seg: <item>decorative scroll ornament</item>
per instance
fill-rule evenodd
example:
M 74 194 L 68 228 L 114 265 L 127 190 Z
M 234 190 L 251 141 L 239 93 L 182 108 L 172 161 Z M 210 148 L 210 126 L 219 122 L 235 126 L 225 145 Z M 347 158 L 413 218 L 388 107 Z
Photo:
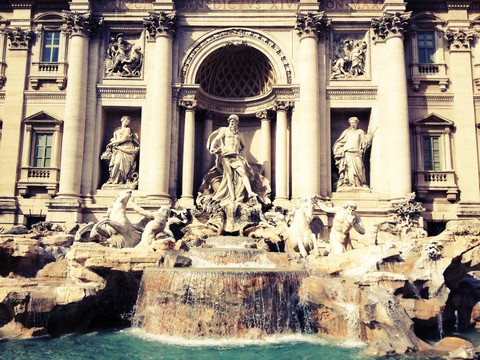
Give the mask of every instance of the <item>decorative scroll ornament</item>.
M 91 16 L 91 12 L 82 13 L 65 11 L 63 13 L 63 17 L 66 22 L 65 28 L 67 33 L 71 36 L 76 34 L 81 35 L 89 36 L 98 30 L 103 24 L 103 18 L 97 19 L 93 19 Z
M 28 49 L 30 46 L 35 35 L 33 31 L 25 30 L 19 27 L 17 27 L 14 29 L 6 32 L 7 37 L 10 42 L 10 49 Z
M 196 100 L 192 99 L 181 99 L 179 102 L 179 107 L 184 108 L 182 109 L 194 111 L 197 109 L 197 104 Z
M 330 19 L 323 18 L 325 12 L 321 12 L 316 14 L 311 13 L 305 14 L 297 14 L 296 24 L 294 29 L 299 37 L 305 36 L 314 35 L 319 38 L 326 37 L 329 30 L 331 23 Z
M 176 15 L 173 13 L 164 13 L 166 12 L 155 13 L 151 12 L 148 18 L 144 18 L 143 24 L 152 39 L 158 35 L 165 34 L 174 37 L 176 30 Z
M 465 50 L 470 49 L 471 43 L 474 39 L 475 35 L 473 31 L 465 31 L 461 29 L 459 30 L 449 30 L 446 34 L 447 40 L 448 38 L 450 50 Z
M 385 14 L 383 18 L 373 18 L 371 25 L 375 34 L 378 39 L 383 40 L 390 35 L 396 34 L 400 34 L 405 35 L 408 31 L 410 26 L 409 21 L 412 12 L 399 13 L 401 12 L 397 12 L 393 14 Z

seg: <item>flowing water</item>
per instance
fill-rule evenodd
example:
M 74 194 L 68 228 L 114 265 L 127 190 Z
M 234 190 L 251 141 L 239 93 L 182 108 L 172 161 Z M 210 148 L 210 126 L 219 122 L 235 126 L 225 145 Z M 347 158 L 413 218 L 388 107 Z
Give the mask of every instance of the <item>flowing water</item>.
M 259 341 L 248 340 L 236 341 L 217 340 L 190 342 L 176 338 L 169 339 L 147 335 L 137 330 L 122 330 L 64 336 L 59 338 L 45 338 L 39 339 L 0 341 L 0 359 L 5 360 L 156 360 L 248 360 L 252 359 L 271 360 L 315 360 L 364 360 L 385 359 L 362 355 L 362 348 L 356 347 L 346 347 L 341 343 L 329 342 L 316 336 L 297 335 L 287 336 L 272 336 Z M 388 357 L 397 360 L 422 360 L 427 359 L 436 360 L 441 358 L 419 356 Z

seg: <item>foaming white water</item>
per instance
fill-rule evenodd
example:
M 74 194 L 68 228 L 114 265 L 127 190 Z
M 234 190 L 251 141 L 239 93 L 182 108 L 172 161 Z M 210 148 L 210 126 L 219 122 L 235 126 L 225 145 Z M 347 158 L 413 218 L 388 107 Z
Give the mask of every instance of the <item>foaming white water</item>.
M 326 346 L 330 345 L 348 348 L 364 347 L 366 344 L 362 342 L 345 341 L 328 339 L 316 335 L 302 334 L 281 334 L 269 335 L 258 338 L 254 338 L 250 339 L 246 338 L 206 338 L 188 339 L 176 336 L 158 335 L 148 333 L 138 328 L 131 328 L 123 331 L 134 336 L 151 341 L 156 341 L 161 343 L 186 347 L 222 347 L 229 348 L 236 347 L 259 346 L 268 346 L 283 343 L 288 343 L 292 344 L 297 343 L 306 343 Z
M 267 259 L 264 261 L 256 261 L 238 262 L 234 262 L 223 264 L 219 264 L 205 260 L 200 257 L 196 256 L 190 256 L 192 263 L 192 267 L 197 268 L 264 268 L 271 269 L 276 268 L 275 264 Z

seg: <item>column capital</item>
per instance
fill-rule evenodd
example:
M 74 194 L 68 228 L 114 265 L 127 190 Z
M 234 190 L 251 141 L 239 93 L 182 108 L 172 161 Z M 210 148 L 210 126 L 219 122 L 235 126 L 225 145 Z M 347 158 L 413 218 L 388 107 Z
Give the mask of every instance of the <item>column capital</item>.
M 331 20 L 324 17 L 325 12 L 319 12 L 315 14 L 310 12 L 306 14 L 297 14 L 296 24 L 294 29 L 300 38 L 306 37 L 310 37 L 325 38 L 330 28 Z
M 475 39 L 475 34 L 473 30 L 466 30 L 468 31 L 462 29 L 454 30 L 449 29 L 446 34 L 446 37 L 449 43 L 450 51 L 470 51 L 471 43 Z
M 197 108 L 197 103 L 195 99 L 182 99 L 180 100 L 179 101 L 179 107 L 180 107 L 186 110 L 195 111 Z
M 394 13 L 385 13 L 382 18 L 373 18 L 371 24 L 375 37 L 379 40 L 384 40 L 390 36 L 403 36 L 409 31 L 410 25 L 410 21 L 411 12 L 398 12 Z
M 79 12 L 63 11 L 63 17 L 66 22 L 65 27 L 65 32 L 71 37 L 75 35 L 82 35 L 87 37 L 91 35 L 95 32 L 99 30 L 103 23 L 103 18 L 93 19 L 90 11 L 82 13 Z
M 292 101 L 281 100 L 277 100 L 276 102 L 275 100 L 274 111 L 287 111 L 294 108 L 294 102 Z
M 174 12 L 170 13 L 162 12 L 157 13 L 155 12 L 150 12 L 148 18 L 144 18 L 143 24 L 149 34 L 151 38 L 155 38 L 159 36 L 165 35 L 169 36 L 173 38 L 175 34 L 176 30 L 176 15 Z
M 255 112 L 256 117 L 260 119 L 262 121 L 270 121 L 269 114 L 267 109 L 264 110 Z
M 6 33 L 7 37 L 10 42 L 10 50 L 28 50 L 32 44 L 35 36 L 34 32 L 30 30 L 26 30 L 19 27 L 15 27 L 17 28 L 7 30 Z

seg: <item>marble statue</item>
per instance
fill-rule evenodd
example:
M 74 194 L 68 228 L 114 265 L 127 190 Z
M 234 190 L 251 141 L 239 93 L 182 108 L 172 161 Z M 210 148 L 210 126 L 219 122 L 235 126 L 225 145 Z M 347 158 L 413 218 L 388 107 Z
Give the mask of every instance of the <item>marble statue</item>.
M 364 160 L 365 150 L 371 145 L 372 135 L 366 134 L 363 130 L 358 128 L 359 119 L 356 117 L 350 117 L 348 120 L 350 127 L 343 132 L 333 145 L 333 154 L 338 171 L 339 177 L 337 184 L 337 190 L 343 187 L 368 187 L 365 173 Z
M 316 235 L 311 231 L 310 224 L 313 218 L 313 210 L 316 203 L 315 197 L 301 198 L 296 202 L 295 206 L 288 216 L 290 217 L 289 225 L 284 234 L 285 240 L 285 248 L 288 253 L 299 252 L 301 256 L 305 258 L 313 251 L 313 255 L 320 256 Z
M 223 205 L 232 202 L 247 203 L 250 199 L 255 198 L 264 203 L 271 203 L 268 197 L 270 190 L 268 181 L 255 171 L 247 161 L 245 154 L 246 146 L 243 134 L 239 130 L 239 117 L 236 115 L 229 115 L 228 120 L 229 126 L 220 128 L 212 133 L 207 142 L 207 149 L 216 156 L 215 165 L 204 178 L 199 191 L 202 194 L 211 194 L 211 200 L 218 202 Z
M 133 209 L 139 214 L 146 218 L 150 219 L 146 225 L 142 233 L 141 240 L 135 247 L 149 247 L 156 240 L 156 236 L 164 231 L 166 227 L 168 219 L 170 215 L 170 206 L 162 206 L 156 211 L 149 211 L 144 209 L 136 204 L 132 203 Z
M 101 159 L 109 161 L 109 178 L 105 184 L 123 184 L 129 187 L 136 187 L 138 174 L 137 176 L 136 170 L 137 164 L 136 160 L 140 147 L 138 136 L 131 129 L 129 125 L 131 121 L 130 116 L 123 116 L 121 119 L 121 126 L 114 130 L 113 137 L 112 137 L 106 147 L 106 151 L 101 155 Z
M 338 254 L 353 249 L 350 236 L 350 231 L 353 227 L 359 234 L 365 234 L 365 229 L 360 217 L 356 212 L 357 205 L 352 201 L 348 201 L 341 207 L 330 207 L 321 202 L 316 203 L 322 211 L 335 214 L 329 238 L 330 254 Z
M 143 56 L 140 46 L 133 46 L 124 39 L 121 32 L 114 37 L 113 36 L 107 48 L 106 57 L 106 75 L 118 75 L 123 77 L 134 76 L 140 76 L 141 68 L 143 64 Z
M 169 226 L 176 224 L 179 225 L 186 225 L 188 221 L 187 216 L 187 209 L 181 207 L 173 209 L 166 205 L 162 206 L 156 211 L 150 211 L 146 210 L 134 203 L 132 203 L 133 210 L 147 219 L 149 220 L 143 229 L 141 239 L 141 241 L 135 246 L 139 248 L 144 247 L 149 247 L 156 241 L 162 238 L 166 238 L 169 240 L 175 241 L 175 236 Z
M 127 204 L 131 198 L 132 192 L 131 188 L 121 191 L 107 211 L 106 218 L 96 223 L 91 222 L 78 230 L 74 240 L 79 241 L 84 233 L 90 233 L 89 238 L 91 239 L 98 235 L 104 238 L 106 238 L 111 247 L 120 248 L 135 247 L 141 239 L 141 232 L 137 227 L 132 224 L 126 215 Z

